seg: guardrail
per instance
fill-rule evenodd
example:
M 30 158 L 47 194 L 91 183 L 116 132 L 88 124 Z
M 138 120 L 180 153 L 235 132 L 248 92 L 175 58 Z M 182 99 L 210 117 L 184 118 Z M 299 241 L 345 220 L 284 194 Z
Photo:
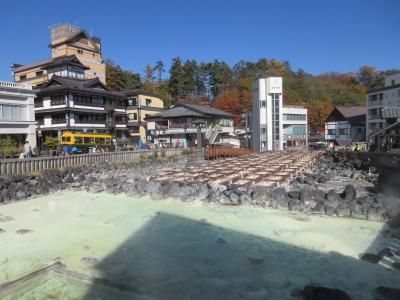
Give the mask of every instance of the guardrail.
M 190 155 L 193 156 L 203 156 L 203 150 L 196 150 L 195 148 L 185 149 L 180 148 L 178 149 L 169 149 L 147 150 L 125 151 L 90 154 L 83 154 L 64 156 L 46 157 L 42 157 L 26 159 L 4 159 L 0 160 L 0 175 L 23 174 L 37 173 L 47 169 L 57 169 L 82 165 L 87 165 L 95 163 L 123 161 L 133 161 L 139 159 L 144 156 L 150 157 L 155 156 L 165 157 L 186 156 Z
M 210 147 L 205 150 L 204 154 L 204 158 L 207 160 L 220 159 L 231 157 L 235 157 L 239 156 L 248 155 L 252 153 L 251 149 L 246 148 L 242 148 L 224 147 Z

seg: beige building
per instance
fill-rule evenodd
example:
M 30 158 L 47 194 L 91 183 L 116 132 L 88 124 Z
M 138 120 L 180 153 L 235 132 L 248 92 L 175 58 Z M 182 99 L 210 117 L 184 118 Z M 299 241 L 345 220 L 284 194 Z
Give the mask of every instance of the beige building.
M 61 24 L 51 28 L 51 42 L 49 46 L 51 50 L 51 58 L 38 61 L 34 63 L 25 65 L 17 64 L 12 64 L 14 81 L 20 83 L 28 83 L 34 86 L 46 83 L 49 77 L 47 73 L 49 71 L 56 73 L 64 70 L 60 70 L 48 69 L 47 66 L 59 58 L 75 55 L 83 65 L 87 67 L 84 73 L 84 79 L 99 78 L 102 83 L 106 84 L 105 65 L 102 58 L 101 43 L 99 38 L 88 35 L 85 31 L 74 25 L 68 24 Z
M 129 131 L 130 139 L 133 144 L 139 143 L 139 139 L 141 139 L 143 143 L 153 143 L 151 132 L 153 130 L 155 130 L 155 122 L 146 122 L 145 118 L 163 111 L 164 104 L 161 98 L 156 94 L 146 90 L 128 90 L 120 92 L 127 97 L 127 124 Z

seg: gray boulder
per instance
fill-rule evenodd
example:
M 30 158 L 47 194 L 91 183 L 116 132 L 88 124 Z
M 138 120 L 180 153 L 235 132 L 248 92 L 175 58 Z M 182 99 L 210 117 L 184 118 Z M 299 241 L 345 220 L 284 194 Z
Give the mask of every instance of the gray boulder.
M 350 184 L 348 184 L 347 186 L 346 184 L 344 191 L 343 190 L 343 195 L 346 201 L 351 201 L 355 199 L 356 197 L 356 190 L 354 186 Z
M 303 290 L 303 295 L 304 299 L 309 300 L 351 300 L 351 297 L 345 292 L 339 289 L 333 288 L 322 287 L 318 286 L 306 285 Z
M 269 195 L 270 202 L 270 206 L 273 208 L 284 210 L 288 210 L 288 206 L 289 198 L 287 193 L 285 189 L 283 188 L 274 188 Z

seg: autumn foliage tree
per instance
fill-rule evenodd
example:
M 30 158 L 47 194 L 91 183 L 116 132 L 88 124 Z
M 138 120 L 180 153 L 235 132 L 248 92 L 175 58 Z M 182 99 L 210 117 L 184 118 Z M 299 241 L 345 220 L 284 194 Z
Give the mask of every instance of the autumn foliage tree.
M 238 92 L 230 90 L 225 90 L 220 93 L 218 97 L 216 98 L 215 103 L 216 108 L 220 109 L 233 115 L 234 115 L 234 120 L 237 125 L 240 121 L 240 103 L 239 96 Z

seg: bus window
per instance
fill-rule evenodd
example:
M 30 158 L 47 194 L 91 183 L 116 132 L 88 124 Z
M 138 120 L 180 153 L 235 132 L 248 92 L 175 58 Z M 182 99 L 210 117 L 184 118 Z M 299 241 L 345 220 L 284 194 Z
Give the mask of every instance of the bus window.
M 111 144 L 111 139 L 107 138 L 106 137 L 105 142 L 108 146 L 109 145 Z
M 104 144 L 104 138 L 96 138 L 96 144 Z
M 94 138 L 90 137 L 85 137 L 84 139 L 84 143 L 87 144 L 94 144 Z
M 70 142 L 71 140 L 71 138 L 69 137 L 62 137 L 62 142 Z
M 82 144 L 83 142 L 83 138 L 81 137 L 74 137 L 74 140 L 75 144 Z

